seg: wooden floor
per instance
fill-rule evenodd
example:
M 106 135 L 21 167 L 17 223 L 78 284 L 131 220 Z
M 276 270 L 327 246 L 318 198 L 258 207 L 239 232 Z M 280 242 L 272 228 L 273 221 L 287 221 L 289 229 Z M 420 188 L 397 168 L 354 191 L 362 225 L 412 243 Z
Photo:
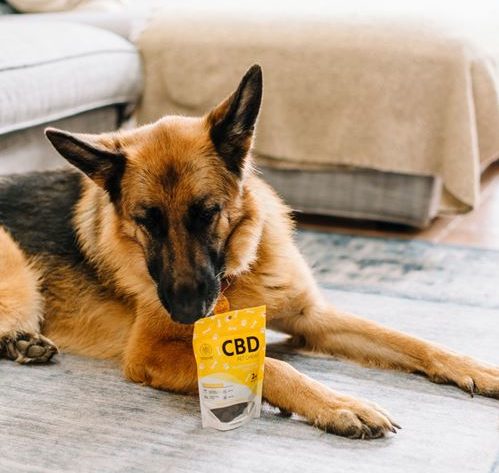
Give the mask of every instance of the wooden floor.
M 483 248 L 499 249 L 499 161 L 488 168 L 482 176 L 481 204 L 478 209 L 464 215 L 444 217 L 438 217 L 429 228 L 422 230 L 416 230 L 400 225 L 371 222 L 358 222 L 341 218 L 323 217 L 308 215 L 297 215 L 298 225 L 303 228 L 318 229 L 327 231 L 365 236 L 389 237 L 427 240 L 432 242 L 475 246 Z

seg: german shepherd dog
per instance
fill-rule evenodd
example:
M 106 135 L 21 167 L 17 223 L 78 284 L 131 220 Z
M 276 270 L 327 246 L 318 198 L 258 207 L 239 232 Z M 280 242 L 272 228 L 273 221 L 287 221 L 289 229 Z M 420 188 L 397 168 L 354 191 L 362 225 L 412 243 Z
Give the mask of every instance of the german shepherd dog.
M 269 327 L 291 335 L 306 347 L 367 365 L 422 373 L 435 382 L 453 383 L 468 392 L 499 398 L 499 368 L 484 363 L 340 311 L 325 302 L 308 267 L 293 241 L 293 226 L 289 210 L 268 185 L 255 175 L 249 151 L 262 98 L 262 69 L 256 65 L 250 68 L 233 94 L 202 118 L 171 116 L 133 130 L 96 135 L 76 134 L 50 128 L 45 133 L 57 151 L 79 171 L 72 170 L 11 176 L 0 180 L 0 336 L 2 356 L 20 363 L 47 362 L 60 349 L 75 354 L 118 360 L 127 379 L 161 389 L 182 393 L 197 392 L 196 366 L 192 346 L 193 322 L 210 314 L 222 290 L 234 309 L 266 304 Z M 286 413 L 297 413 L 323 430 L 352 438 L 378 438 L 399 428 L 387 412 L 375 404 L 339 394 L 300 373 L 283 361 L 266 357 L 263 398 Z

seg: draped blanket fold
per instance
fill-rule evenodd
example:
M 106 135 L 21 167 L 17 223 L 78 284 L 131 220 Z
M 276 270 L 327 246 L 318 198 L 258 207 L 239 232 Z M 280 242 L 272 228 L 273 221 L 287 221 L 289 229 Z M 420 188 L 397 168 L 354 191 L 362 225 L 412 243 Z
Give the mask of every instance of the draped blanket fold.
M 255 62 L 264 68 L 265 95 L 255 145 L 255 154 L 276 167 L 329 169 L 335 166 L 348 166 L 419 175 L 432 175 L 441 178 L 448 198 L 442 201 L 441 211 L 455 211 L 473 208 L 478 204 L 480 172 L 499 155 L 499 17 L 470 18 L 466 23 L 454 19 L 436 20 L 431 16 L 354 14 L 350 11 L 335 11 L 339 7 L 319 2 L 322 8 L 270 8 L 257 1 L 253 9 L 217 8 L 217 3 L 205 9 L 188 2 L 184 5 L 174 2 L 159 13 L 138 40 L 143 55 L 146 79 L 144 96 L 138 112 L 138 120 L 144 124 L 167 113 L 202 114 L 231 91 L 245 69 Z

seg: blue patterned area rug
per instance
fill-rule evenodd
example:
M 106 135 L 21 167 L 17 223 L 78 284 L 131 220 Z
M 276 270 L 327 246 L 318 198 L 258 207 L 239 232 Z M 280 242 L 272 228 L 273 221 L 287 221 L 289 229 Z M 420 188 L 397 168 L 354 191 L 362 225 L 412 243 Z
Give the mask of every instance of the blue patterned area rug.
M 318 280 L 323 287 L 357 292 L 389 295 L 413 299 L 470 305 L 478 307 L 499 308 L 499 251 L 487 250 L 461 246 L 433 244 L 425 241 L 357 237 L 332 233 L 300 230 L 297 234 L 297 242 L 307 260 L 311 265 Z
M 222 432 L 201 428 L 198 398 L 153 390 L 124 380 L 119 367 L 112 363 L 62 354 L 53 363 L 42 366 L 22 366 L 0 359 L 0 473 L 104 473 L 227 473 L 322 473 L 354 471 L 358 473 L 499 473 L 499 401 L 478 396 L 473 398 L 452 386 L 436 385 L 417 375 L 364 368 L 339 359 L 293 352 L 279 344 L 268 347 L 269 354 L 285 360 L 302 372 L 340 393 L 372 400 L 385 407 L 404 428 L 398 434 L 372 441 L 349 440 L 325 433 L 307 424 L 297 416 L 282 418 L 275 409 L 265 406 L 261 417 L 234 431 Z M 353 237 L 301 230 L 297 238 L 324 289 L 326 298 L 342 309 L 499 365 L 499 295 L 498 284 L 499 253 L 416 242 Z M 282 335 L 269 333 L 269 340 L 280 342 Z

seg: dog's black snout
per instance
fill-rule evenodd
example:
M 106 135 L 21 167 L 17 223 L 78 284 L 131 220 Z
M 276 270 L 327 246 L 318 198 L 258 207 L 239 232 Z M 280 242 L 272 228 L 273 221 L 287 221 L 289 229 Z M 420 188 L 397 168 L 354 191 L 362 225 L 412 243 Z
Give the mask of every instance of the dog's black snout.
M 203 277 L 197 281 L 187 284 L 177 284 L 167 292 L 164 298 L 168 303 L 163 302 L 173 320 L 180 323 L 191 324 L 206 315 L 216 295 L 216 283 L 214 279 Z
M 191 323 L 204 316 L 204 298 L 203 289 L 205 285 L 204 283 L 197 286 L 182 285 L 176 290 L 170 303 L 171 309 L 171 315 L 174 320 L 184 323 Z

